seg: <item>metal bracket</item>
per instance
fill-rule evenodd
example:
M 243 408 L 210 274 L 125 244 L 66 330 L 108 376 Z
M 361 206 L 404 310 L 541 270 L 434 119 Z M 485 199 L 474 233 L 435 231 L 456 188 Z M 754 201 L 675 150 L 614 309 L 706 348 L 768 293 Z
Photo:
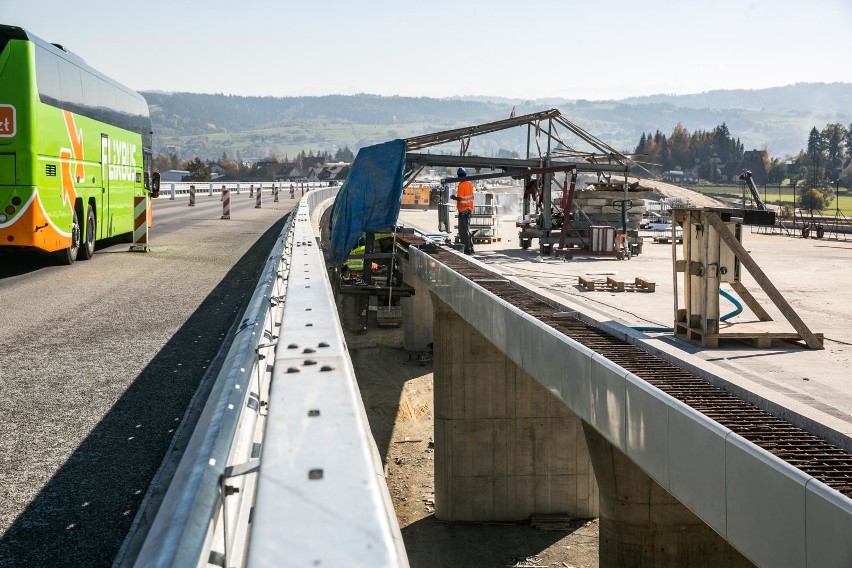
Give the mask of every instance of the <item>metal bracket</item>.
M 260 459 L 252 459 L 247 462 L 225 467 L 222 477 L 223 481 L 229 479 L 240 476 L 245 475 L 259 471 L 260 463 Z

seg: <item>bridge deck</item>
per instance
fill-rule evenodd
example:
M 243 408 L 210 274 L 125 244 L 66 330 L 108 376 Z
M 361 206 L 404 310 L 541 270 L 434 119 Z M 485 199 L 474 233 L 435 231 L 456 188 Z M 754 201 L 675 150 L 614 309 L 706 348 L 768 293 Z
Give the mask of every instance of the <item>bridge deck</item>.
M 558 313 L 557 308 L 532 295 L 503 278 L 446 249 L 429 250 L 431 256 L 492 293 L 618 365 L 666 393 L 686 404 L 746 439 L 845 495 L 852 497 L 852 455 L 788 422 L 782 420 L 680 368 L 573 317 L 567 317 Z

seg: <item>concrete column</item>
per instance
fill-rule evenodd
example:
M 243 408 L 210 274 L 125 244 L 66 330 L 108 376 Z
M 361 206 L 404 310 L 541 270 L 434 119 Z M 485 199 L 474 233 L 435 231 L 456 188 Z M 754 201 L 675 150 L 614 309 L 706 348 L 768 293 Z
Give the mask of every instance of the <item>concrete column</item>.
M 340 293 L 337 298 L 338 311 L 342 326 L 345 331 L 356 333 L 363 333 L 367 328 L 367 323 L 369 296 L 365 295 L 345 294 Z
M 416 292 L 413 296 L 401 299 L 401 304 L 403 316 L 403 347 L 406 351 L 423 352 L 428 351 L 433 341 L 433 328 L 434 322 L 432 302 L 429 290 L 423 282 L 412 273 L 408 260 L 402 259 L 401 264 L 403 275 L 403 281 L 413 287 Z
M 534 513 L 566 513 L 579 519 L 598 516 L 597 489 L 580 420 L 557 398 L 521 369 L 433 294 L 432 301 L 435 307 L 434 342 L 435 502 L 435 517 L 449 521 L 509 521 L 524 520 Z
M 600 491 L 599 567 L 603 568 L 660 567 L 682 568 L 697 567 L 749 567 L 754 566 L 726 541 L 658 484 L 588 424 L 582 423 Z

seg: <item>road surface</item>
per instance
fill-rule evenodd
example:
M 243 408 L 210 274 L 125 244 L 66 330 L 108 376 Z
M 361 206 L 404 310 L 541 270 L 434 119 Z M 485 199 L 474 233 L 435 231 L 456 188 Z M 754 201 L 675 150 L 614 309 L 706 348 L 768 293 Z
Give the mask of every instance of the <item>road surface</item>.
M 208 370 L 216 366 L 222 342 L 253 292 L 259 273 L 295 202 L 284 194 L 277 204 L 268 197 L 260 210 L 246 193 L 232 196 L 231 220 L 222 220 L 219 196 L 198 195 L 196 207 L 187 207 L 188 196 L 155 200 L 150 253 L 128 253 L 128 244 L 114 241 L 100 243 L 92 260 L 59 267 L 49 259 L 0 252 L 0 433 L 0 566 L 110 566 L 126 535 L 141 502 L 197 389 L 203 394 Z

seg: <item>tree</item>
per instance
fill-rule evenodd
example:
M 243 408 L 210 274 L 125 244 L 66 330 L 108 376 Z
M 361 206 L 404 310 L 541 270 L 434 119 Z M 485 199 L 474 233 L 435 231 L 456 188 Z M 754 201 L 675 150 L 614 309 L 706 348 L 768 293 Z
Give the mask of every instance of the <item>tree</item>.
M 785 180 L 788 174 L 788 168 L 786 163 L 779 159 L 775 158 L 770 161 L 770 163 L 767 169 L 767 181 L 771 183 L 779 183 Z
M 352 151 L 348 147 L 347 145 L 342 148 L 338 148 L 334 156 L 334 160 L 340 162 L 347 162 L 351 163 L 354 159 L 354 155 Z
M 845 140 L 848 135 L 848 131 L 842 124 L 836 123 L 833 124 L 827 124 L 822 131 L 821 135 L 824 145 L 826 162 L 825 169 L 825 174 L 830 181 L 838 180 L 843 163 Z
M 844 142 L 846 154 L 846 158 L 852 159 L 852 122 L 846 130 L 846 134 Z
M 189 171 L 189 175 L 183 177 L 182 181 L 211 181 L 211 174 L 210 167 L 204 164 L 197 155 L 194 160 L 187 165 L 187 170 Z
M 825 195 L 819 190 L 815 188 L 810 188 L 802 193 L 799 202 L 799 207 L 803 209 L 818 210 L 823 210 L 828 204 Z
M 825 161 L 824 150 L 824 141 L 819 131 L 814 126 L 809 134 L 806 153 L 807 159 L 807 171 L 806 184 L 813 188 L 819 187 L 822 183 L 824 175 L 824 165 Z
M 646 141 L 644 148 L 644 155 L 649 165 L 657 168 L 661 167 L 659 151 L 659 144 L 655 142 L 653 138 L 649 136 Z
M 732 146 L 733 142 L 730 137 L 730 133 L 728 128 L 724 122 L 721 125 L 716 127 L 713 132 L 713 148 L 723 163 L 727 162 L 734 158 L 735 151 Z
M 699 177 L 711 181 L 718 181 L 720 177 L 720 172 L 718 168 L 714 162 L 708 160 L 701 165 L 698 169 L 698 173 Z
M 661 165 L 664 171 L 671 170 L 673 162 L 669 143 L 665 136 L 661 136 L 661 141 L 659 147 L 659 157 Z
M 638 144 L 635 149 L 635 154 L 640 156 L 644 156 L 646 151 L 646 136 L 644 131 L 641 136 Z
M 668 141 L 668 147 L 673 165 L 683 170 L 689 170 L 694 164 L 694 157 L 690 150 L 690 135 L 680 122 L 674 128 Z
M 154 156 L 153 161 L 153 167 L 158 171 L 163 172 L 169 170 L 178 169 L 179 161 L 178 157 L 176 153 L 172 153 L 167 155 L 161 154 Z

